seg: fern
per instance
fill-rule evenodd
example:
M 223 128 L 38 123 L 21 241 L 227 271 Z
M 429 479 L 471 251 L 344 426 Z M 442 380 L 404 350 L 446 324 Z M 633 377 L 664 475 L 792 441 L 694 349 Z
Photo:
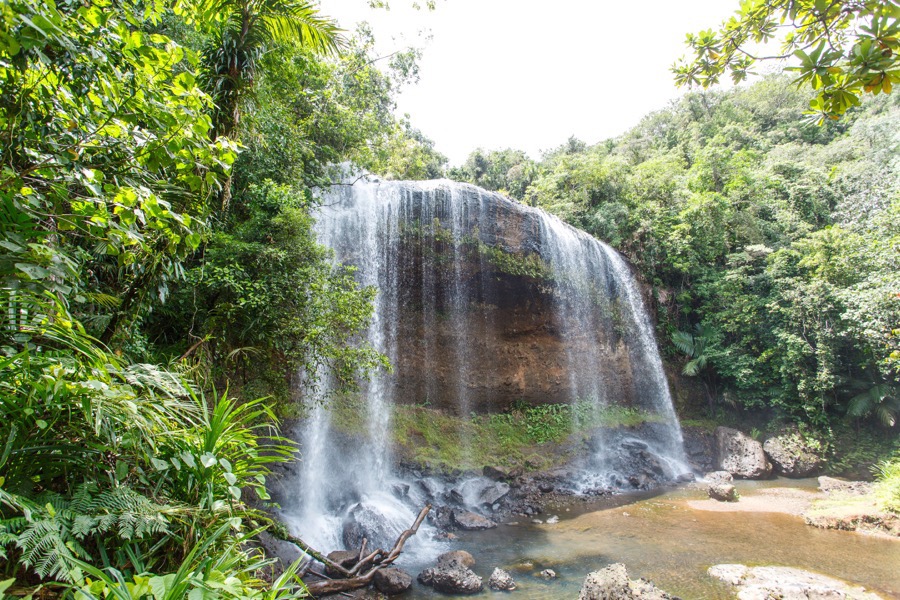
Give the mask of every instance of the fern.
M 22 553 L 20 562 L 44 579 L 50 578 L 63 581 L 71 581 L 69 571 L 75 559 L 88 560 L 89 555 L 80 542 L 92 536 L 114 535 L 120 540 L 129 541 L 168 533 L 168 522 L 164 513 L 171 511 L 171 507 L 159 505 L 128 487 L 122 486 L 108 490 L 100 490 L 96 484 L 81 484 L 68 499 L 53 493 L 42 494 L 36 503 L 25 510 L 25 516 L 0 521 L 0 543 L 4 548 L 13 543 Z

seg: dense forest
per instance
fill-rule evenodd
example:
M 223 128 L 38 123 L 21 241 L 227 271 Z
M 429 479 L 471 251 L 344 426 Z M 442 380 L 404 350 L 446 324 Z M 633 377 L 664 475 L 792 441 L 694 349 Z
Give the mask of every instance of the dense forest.
M 808 96 L 779 76 L 728 92 L 691 93 L 618 138 L 591 146 L 574 139 L 536 161 L 516 151 L 475 151 L 463 166 L 445 172 L 446 161 L 426 136 L 393 112 L 397 93 L 417 78 L 418 49 L 379 58 L 370 29 L 342 33 L 310 4 L 290 0 L 52 1 L 6 0 L 0 8 L 0 273 L 0 588 L 85 598 L 291 598 L 305 595 L 294 566 L 274 581 L 263 581 L 269 565 L 249 541 L 272 522 L 266 511 L 266 478 L 273 463 L 293 459 L 295 445 L 278 434 L 278 418 L 296 414 L 295 398 L 314 388 L 326 368 L 350 389 L 369 371 L 389 368 L 383 356 L 358 338 L 371 318 L 374 289 L 359 288 L 351 268 L 335 265 L 312 231 L 316 188 L 338 184 L 345 163 L 393 179 L 457 178 L 544 208 L 612 245 L 627 256 L 653 291 L 663 346 L 685 374 L 702 379 L 711 413 L 721 406 L 762 409 L 820 430 L 852 424 L 896 438 L 900 401 L 900 182 L 897 96 L 878 96 L 823 126 L 802 118 Z
M 623 251 L 653 290 L 662 338 L 673 354 L 682 354 L 685 374 L 703 379 L 711 406 L 723 403 L 758 409 L 769 408 L 819 427 L 827 427 L 832 419 L 872 417 L 893 428 L 900 413 L 900 294 L 900 252 L 900 168 L 896 127 L 900 113 L 897 96 L 880 96 L 823 127 L 802 117 L 809 98 L 785 77 L 773 77 L 730 92 L 695 93 L 650 116 L 621 137 L 590 146 L 574 138 L 533 162 L 521 151 L 476 151 L 449 176 L 508 194 L 530 205 L 540 206 Z

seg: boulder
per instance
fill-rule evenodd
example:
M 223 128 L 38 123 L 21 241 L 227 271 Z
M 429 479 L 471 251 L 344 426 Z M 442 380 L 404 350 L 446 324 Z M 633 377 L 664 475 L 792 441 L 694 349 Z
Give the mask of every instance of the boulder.
M 470 569 L 476 563 L 471 554 L 465 551 L 453 551 L 442 554 L 438 557 L 435 567 L 426 569 L 419 574 L 417 578 L 419 582 L 425 585 L 434 587 L 438 591 L 455 594 L 472 594 L 480 592 L 483 588 L 483 580 Z
M 547 569 L 540 571 L 539 576 L 545 579 L 557 579 L 557 574 L 554 570 L 550 569 Z
M 397 534 L 391 530 L 384 515 L 376 509 L 363 503 L 358 503 L 349 511 L 342 524 L 342 538 L 345 548 L 360 548 L 363 539 L 367 539 L 369 548 L 391 548 L 396 540 Z
M 644 580 L 629 580 L 625 566 L 621 564 L 614 564 L 602 570 L 590 573 L 585 579 L 578 600 L 677 600 L 672 596 L 655 587 L 652 583 Z
M 452 520 L 455 525 L 464 530 L 482 530 L 494 528 L 498 525 L 494 522 L 473 512 L 461 510 L 454 510 L 452 513 Z
M 461 568 L 451 569 L 442 568 L 432 569 L 430 584 L 435 590 L 446 593 L 455 594 L 474 594 L 483 590 L 483 580 L 468 568 L 460 567 Z
M 340 550 L 331 552 L 327 556 L 328 559 L 346 569 L 352 568 L 358 560 L 360 554 L 356 551 L 350 551 Z M 326 566 L 325 573 L 330 577 L 343 577 L 343 574 L 329 566 Z
M 769 438 L 765 442 L 763 446 L 766 455 L 772 464 L 776 473 L 793 478 L 807 477 L 816 473 L 821 467 L 822 459 L 814 448 L 797 432 L 792 432 Z
M 738 495 L 734 485 L 725 483 L 721 483 L 717 484 L 709 485 L 708 492 L 709 497 L 715 500 L 726 502 L 734 502 L 738 501 Z
M 412 578 L 410 574 L 398 568 L 393 567 L 376 571 L 373 579 L 375 587 L 381 592 L 386 595 L 396 595 L 404 592 L 410 588 L 412 584 Z
M 750 479 L 761 479 L 769 477 L 772 471 L 772 466 L 766 457 L 762 444 L 737 430 L 720 426 L 715 429 L 717 457 L 717 468 L 726 471 L 739 478 Z
M 484 506 L 490 506 L 498 502 L 506 496 L 507 496 L 510 490 L 510 486 L 506 483 L 500 482 L 496 482 L 483 488 L 478 496 L 478 504 Z
M 765 600 L 775 598 L 786 600 L 806 600 L 810 599 L 823 600 L 880 600 L 878 595 L 867 592 L 861 587 L 854 586 L 840 580 L 823 575 L 789 567 L 749 567 L 738 564 L 722 564 L 711 567 L 708 571 L 709 575 L 737 588 L 739 600 Z
M 516 589 L 516 585 L 511 575 L 507 572 L 499 568 L 495 568 L 489 578 L 488 585 L 491 589 L 499 591 L 512 591 Z
M 723 483 L 730 483 L 733 481 L 733 477 L 730 472 L 724 471 L 712 471 L 714 472 L 709 472 L 704 475 L 704 479 L 710 484 Z

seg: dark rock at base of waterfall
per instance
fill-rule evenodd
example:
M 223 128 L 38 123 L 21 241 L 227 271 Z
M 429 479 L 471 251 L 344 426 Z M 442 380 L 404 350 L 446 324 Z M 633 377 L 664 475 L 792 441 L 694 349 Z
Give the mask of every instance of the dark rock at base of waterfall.
M 412 577 L 409 573 L 398 568 L 393 567 L 376 571 L 373 580 L 375 586 L 378 590 L 387 595 L 396 595 L 406 591 L 412 586 Z
M 336 564 L 346 569 L 350 569 L 355 565 L 359 558 L 359 553 L 355 551 L 338 550 L 332 552 L 327 555 L 327 558 Z M 325 573 L 330 577 L 343 577 L 344 575 L 335 569 L 326 565 Z
M 480 592 L 483 588 L 483 580 L 470 569 L 476 563 L 471 554 L 465 551 L 452 551 L 439 556 L 435 566 L 424 570 L 418 575 L 417 579 L 421 584 L 434 587 L 438 591 L 454 594 L 472 594 Z
M 742 599 L 766 599 L 775 598 L 787 600 L 825 599 L 846 600 L 879 600 L 880 596 L 868 592 L 863 588 L 823 575 L 794 568 L 773 566 L 763 567 L 749 567 L 739 564 L 720 564 L 709 568 L 707 573 L 711 576 L 738 588 L 738 597 Z
M 738 495 L 734 485 L 726 483 L 719 483 L 717 484 L 710 485 L 707 491 L 710 498 L 718 501 L 727 502 L 734 502 L 738 501 Z
M 484 487 L 478 497 L 478 503 L 483 506 L 491 506 L 497 503 L 508 495 L 511 487 L 506 483 L 500 482 L 496 482 L 491 485 Z
M 704 472 L 713 470 L 715 467 L 715 438 L 712 432 L 699 427 L 683 427 L 684 452 L 690 466 L 697 472 Z
M 818 472 L 821 467 L 822 460 L 815 448 L 802 437 L 797 431 L 787 433 L 767 439 L 763 446 L 766 455 L 773 465 L 775 472 L 787 477 L 796 478 L 808 477 Z
M 635 580 L 629 580 L 627 570 L 623 564 L 613 564 L 606 568 L 589 574 L 584 581 L 578 600 L 678 600 L 678 599 L 657 588 L 651 583 L 643 579 Z
M 369 548 L 391 548 L 396 540 L 396 535 L 388 527 L 384 515 L 372 507 L 359 503 L 349 511 L 342 524 L 342 538 L 345 548 L 351 549 L 360 547 L 363 539 L 367 539 Z
M 724 471 L 714 471 L 705 473 L 704 478 L 709 484 L 726 483 L 731 483 L 734 479 L 731 473 Z
M 717 460 L 717 468 L 726 471 L 739 478 L 748 479 L 761 479 L 769 477 L 772 471 L 772 466 L 765 454 L 762 444 L 737 430 L 720 426 L 715 429 Z
M 490 507 L 505 498 L 510 493 L 510 487 L 507 483 L 495 481 L 486 477 L 477 477 L 465 480 L 459 488 L 455 488 L 450 492 L 451 500 L 461 505 L 470 506 Z
M 522 471 L 520 468 L 512 469 L 500 466 L 485 466 L 482 472 L 483 476 L 495 481 L 510 481 L 521 475 Z
M 452 511 L 452 520 L 455 525 L 461 529 L 466 530 L 482 530 L 494 528 L 498 525 L 489 519 L 475 513 L 469 511 L 459 510 Z
M 268 568 L 268 574 L 274 579 L 278 578 L 288 566 L 304 555 L 295 544 L 275 537 L 267 531 L 263 531 L 257 537 L 258 542 L 267 557 L 276 561 Z
M 489 588 L 499 591 L 512 591 L 516 589 L 516 584 L 511 575 L 507 572 L 499 568 L 495 568 L 490 577 L 488 583 Z
M 436 505 L 429 513 L 427 517 L 428 522 L 430 523 L 440 530 L 446 531 L 451 529 L 455 529 L 455 524 L 453 521 L 453 508 L 443 505 Z
M 683 473 L 678 475 L 675 480 L 678 483 L 690 483 L 696 481 L 696 476 L 692 472 Z

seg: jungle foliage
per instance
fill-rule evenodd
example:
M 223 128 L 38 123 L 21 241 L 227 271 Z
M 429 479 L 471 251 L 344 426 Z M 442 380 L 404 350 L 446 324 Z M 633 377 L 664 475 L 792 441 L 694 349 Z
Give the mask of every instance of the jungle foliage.
M 648 117 L 623 136 L 591 146 L 573 139 L 534 162 L 518 151 L 474 152 L 456 175 L 510 194 L 524 202 L 542 207 L 606 241 L 624 253 L 651 286 L 662 336 L 674 361 L 683 361 L 686 375 L 702 377 L 713 402 L 770 411 L 824 428 L 840 418 L 865 418 L 895 428 L 900 411 L 900 168 L 897 158 L 899 110 L 897 95 L 877 97 L 821 126 L 802 119 L 808 95 L 784 77 L 771 77 L 748 87 L 725 92 L 694 93 Z M 530 183 L 522 190 L 520 174 L 529 173 Z
M 350 270 L 335 265 L 312 233 L 313 186 L 332 183 L 328 165 L 347 161 L 400 176 L 421 176 L 440 168 L 443 160 L 428 139 L 391 114 L 399 86 L 415 77 L 417 51 L 400 52 L 382 72 L 373 54 L 371 34 L 343 35 L 310 4 L 288 0 L 172 2 L 9 0 L 0 9 L 0 306 L 0 591 L 28 594 L 44 586 L 54 595 L 83 598 L 291 598 L 305 595 L 294 565 L 275 581 L 263 582 L 270 565 L 248 542 L 268 524 L 266 482 L 271 464 L 294 458 L 294 444 L 280 437 L 267 395 L 288 399 L 299 393 L 289 374 L 329 371 L 348 386 L 385 360 L 355 338 L 370 319 L 372 290 L 358 288 Z M 321 54 L 340 47 L 342 55 Z

